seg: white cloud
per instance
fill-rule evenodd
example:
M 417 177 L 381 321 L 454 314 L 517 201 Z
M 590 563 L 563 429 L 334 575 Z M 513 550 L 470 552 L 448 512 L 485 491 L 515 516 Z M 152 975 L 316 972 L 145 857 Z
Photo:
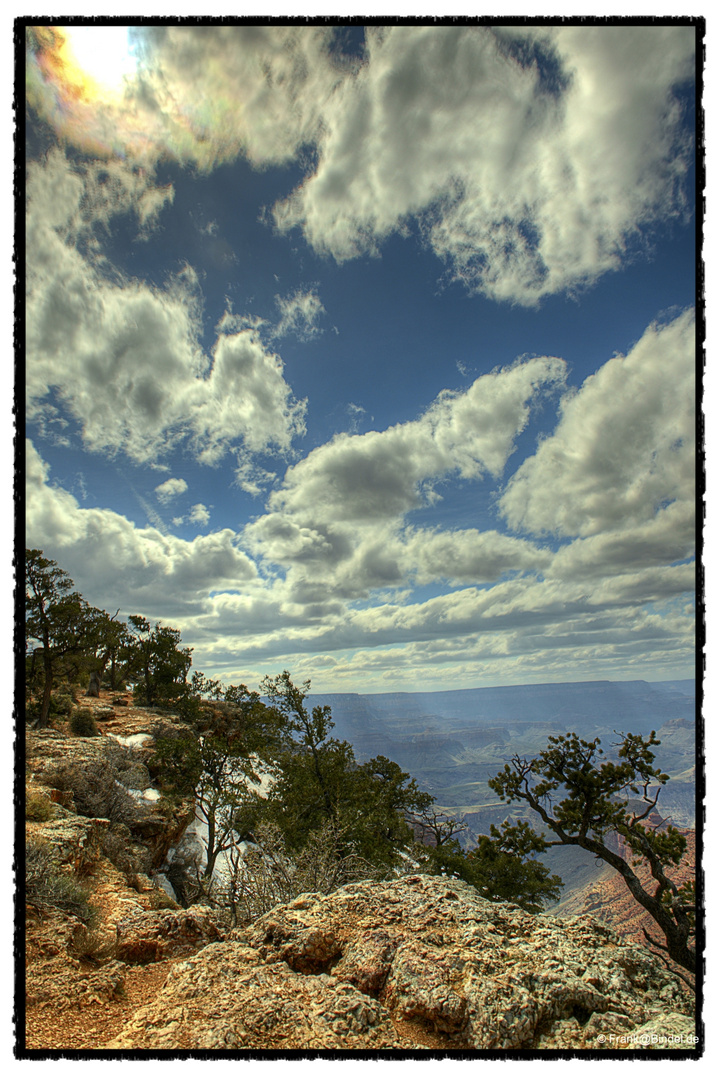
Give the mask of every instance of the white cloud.
M 533 305 L 543 296 L 586 284 L 622 263 L 627 239 L 644 223 L 679 211 L 678 184 L 689 162 L 689 147 L 679 142 L 679 111 L 670 94 L 675 83 L 693 77 L 694 33 L 693 27 L 568 27 L 494 30 L 480 27 L 369 27 L 367 63 L 337 89 L 324 108 L 317 169 L 293 194 L 274 208 L 279 228 L 301 227 L 311 246 L 341 261 L 378 249 L 383 240 L 414 216 L 420 219 L 432 248 L 470 289 L 498 299 Z
M 683 555 L 684 522 L 675 503 L 645 525 L 573 541 L 556 551 L 498 532 L 399 529 L 396 519 L 364 531 L 354 528 L 339 537 L 305 528 L 280 514 L 265 516 L 259 536 L 277 558 L 282 554 L 271 545 L 288 545 L 287 574 L 260 574 L 241 546 L 241 538 L 228 528 L 187 542 L 152 528 L 139 528 L 118 513 L 81 507 L 72 495 L 51 483 L 46 466 L 30 443 L 27 454 L 27 543 L 42 548 L 69 572 L 88 600 L 114 610 L 122 597 L 126 613 L 137 612 L 178 625 L 201 670 L 234 681 L 256 682 L 266 673 L 289 667 L 297 678 L 322 678 L 314 657 L 332 655 L 334 689 L 383 689 L 390 669 L 398 686 L 422 683 L 432 670 L 435 684 L 472 685 L 484 681 L 532 681 L 534 669 L 542 680 L 573 678 L 578 666 L 591 660 L 597 677 L 634 677 L 637 663 L 664 676 L 683 669 L 693 648 L 695 609 L 689 600 L 694 584 L 693 564 L 670 565 Z M 422 600 L 397 587 L 410 579 L 466 586 Z M 375 595 L 358 605 L 359 588 L 376 589 Z
M 207 525 L 210 520 L 210 513 L 203 503 L 193 504 L 191 508 L 189 516 L 189 521 L 194 524 Z
M 189 489 L 187 483 L 184 479 L 176 478 L 170 478 L 155 488 L 155 494 L 159 501 L 166 505 Z
M 565 364 L 554 358 L 536 358 L 478 378 L 465 393 L 444 391 L 418 420 L 361 435 L 340 434 L 288 469 L 282 484 L 268 499 L 268 512 L 246 527 L 244 535 L 250 550 L 270 564 L 284 566 L 292 596 L 353 598 L 367 595 L 369 589 L 405 587 L 410 574 L 427 581 L 434 572 L 440 577 L 466 578 L 472 567 L 527 567 L 529 555 L 522 543 L 488 534 L 479 545 L 478 534 L 425 536 L 429 550 L 422 554 L 422 542 L 409 531 L 402 539 L 399 533 L 409 512 L 439 500 L 438 485 L 446 479 L 477 481 L 486 476 L 500 477 L 518 436 L 526 426 L 536 396 L 560 391 L 565 377 Z M 456 555 L 441 569 L 443 544 Z
M 29 419 L 39 421 L 56 407 L 48 400 L 52 393 L 79 423 L 87 449 L 112 454 L 121 450 L 136 461 L 151 463 L 183 440 L 201 461 L 214 465 L 233 447 L 252 453 L 271 450 L 288 451 L 293 438 L 304 430 L 305 403 L 295 401 L 283 375 L 282 359 L 265 349 L 257 329 L 248 326 L 237 331 L 230 320 L 221 321 L 211 359 L 204 355 L 198 343 L 201 329 L 198 281 L 189 267 L 162 290 L 138 281 L 105 276 L 101 254 L 91 256 L 87 236 L 94 237 L 82 208 L 95 189 L 95 182 L 88 187 L 88 171 L 70 164 L 59 152 L 53 152 L 46 163 L 29 166 L 27 254 L 28 278 L 27 321 L 27 386 Z M 109 206 L 95 201 L 93 213 L 110 214 Z M 133 186 L 131 203 L 137 208 L 142 189 Z M 82 233 L 86 255 L 76 246 Z
M 430 25 L 367 27 L 364 58 L 351 60 L 333 52 L 333 28 L 292 26 L 244 27 L 157 26 L 136 30 L 141 61 L 137 76 L 126 83 L 124 98 L 89 111 L 67 96 L 59 101 L 30 61 L 30 102 L 60 127 L 62 137 L 84 146 L 91 137 L 124 147 L 129 160 L 151 166 L 164 155 L 209 170 L 242 154 L 257 168 L 301 161 L 307 178 L 272 210 L 279 229 L 300 228 L 311 247 L 340 261 L 379 251 L 384 239 L 416 222 L 450 274 L 472 290 L 496 299 L 532 305 L 545 296 L 585 286 L 625 262 L 642 226 L 667 219 L 684 210 L 680 190 L 692 155 L 680 132 L 680 111 L 673 88 L 694 76 L 694 26 L 626 25 L 504 27 Z M 142 223 L 153 217 L 165 195 L 150 189 L 137 199 Z M 128 175 L 120 168 L 115 182 L 124 198 Z
M 695 336 L 693 312 L 686 312 L 667 325 L 651 326 L 626 356 L 616 355 L 561 402 L 561 419 L 555 432 L 542 442 L 534 456 L 527 458 L 509 482 L 499 505 L 511 527 L 537 533 L 548 532 L 566 536 L 585 536 L 648 522 L 669 503 L 683 503 L 686 522 L 694 522 L 695 508 Z
M 26 528 L 28 545 L 42 549 L 69 573 L 85 596 L 93 603 L 114 610 L 122 603 L 125 614 L 139 611 L 153 618 L 180 619 L 197 610 L 213 589 L 251 588 L 258 577 L 255 565 L 240 547 L 238 536 L 228 529 L 189 541 L 165 534 L 156 528 L 140 528 L 123 516 L 107 509 L 80 507 L 76 499 L 66 491 L 49 483 L 49 470 L 29 440 L 26 449 Z
M 291 334 L 303 341 L 308 341 L 322 332 L 317 325 L 318 320 L 326 312 L 315 290 L 304 292 L 299 290 L 286 297 L 275 296 L 275 301 L 280 313 L 280 320 L 271 335 L 277 339 Z
M 514 440 L 527 424 L 532 397 L 543 390 L 559 390 L 565 378 L 564 361 L 552 358 L 536 358 L 478 378 L 466 392 L 444 391 L 418 420 L 359 435 L 340 434 L 287 471 L 282 488 L 270 496 L 270 509 L 294 516 L 361 522 L 391 519 L 436 498 L 432 482 L 451 473 L 463 479 L 478 479 L 487 474 L 499 477 L 514 447 Z

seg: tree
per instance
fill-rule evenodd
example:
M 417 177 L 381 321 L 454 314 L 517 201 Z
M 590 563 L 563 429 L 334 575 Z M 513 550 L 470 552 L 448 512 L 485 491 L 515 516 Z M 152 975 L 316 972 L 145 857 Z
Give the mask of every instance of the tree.
M 559 899 L 562 881 L 538 861 L 525 858 L 530 854 L 544 849 L 527 825 L 504 826 L 501 832 L 492 824 L 489 836 L 479 836 L 476 849 L 464 851 L 455 836 L 466 829 L 465 823 L 444 815 L 433 806 L 420 817 L 420 827 L 425 830 L 422 841 L 415 853 L 424 872 L 459 878 L 474 886 L 483 897 L 491 901 L 515 903 L 532 913 L 542 912 L 545 902 Z
M 407 819 L 413 827 L 417 839 L 422 845 L 432 847 L 440 847 L 467 830 L 468 826 L 465 820 L 450 817 L 432 804 L 415 813 L 410 814 Z
M 197 812 L 207 829 L 205 878 L 211 879 L 218 857 L 236 844 L 239 821 L 247 804 L 254 801 L 253 788 L 260 783 L 259 772 L 271 759 L 279 743 L 281 724 L 277 713 L 266 706 L 258 694 L 241 685 L 228 687 L 225 695 L 232 706 L 216 718 L 213 729 L 200 735 L 189 729 L 180 736 L 162 737 L 157 740 L 153 766 L 159 773 L 165 786 L 182 795 L 193 796 Z M 200 686 L 204 677 L 199 673 L 194 686 Z
M 90 606 L 74 588 L 73 580 L 53 560 L 46 558 L 39 549 L 27 549 L 25 564 L 25 614 L 26 652 L 32 660 L 27 669 L 29 679 L 34 679 L 34 662 L 39 658 L 42 663 L 42 691 L 40 713 L 36 723 L 37 727 L 48 726 L 53 685 L 62 662 L 72 662 L 78 671 L 82 662 L 92 655 L 96 642 L 95 632 L 98 621 L 107 614 Z
M 406 820 L 407 815 L 431 803 L 432 797 L 420 791 L 415 781 L 396 764 L 381 756 L 360 765 L 356 760 L 352 746 L 331 736 L 331 712 L 329 706 L 316 706 L 310 712 L 304 703 L 310 688 L 309 681 L 298 687 L 293 684 L 288 671 L 273 679 L 266 678 L 261 687 L 271 704 L 283 718 L 290 737 L 287 746 L 279 756 L 277 772 L 267 799 L 258 808 L 263 819 L 279 826 L 291 851 L 300 851 L 311 834 L 328 825 L 337 841 L 336 858 L 342 859 L 351 854 L 388 870 L 399 862 L 402 849 L 412 842 L 412 831 Z
M 693 882 L 677 885 L 667 872 L 670 866 L 678 866 L 686 848 L 685 838 L 673 826 L 663 827 L 652 819 L 662 787 L 670 778 L 654 766 L 655 754 L 651 748 L 660 744 L 653 731 L 648 738 L 628 733 L 617 746 L 616 760 L 604 760 L 599 738 L 589 743 L 574 733 L 550 737 L 548 749 L 530 761 L 517 755 L 488 784 L 508 804 L 524 800 L 539 816 L 548 830 L 546 836 L 535 833 L 529 827 L 505 826 L 507 849 L 520 854 L 533 842 L 538 852 L 557 846 L 574 845 L 591 852 L 618 871 L 637 902 L 649 913 L 659 927 L 666 944 L 644 930 L 647 941 L 665 957 L 693 974 L 696 968 Z M 631 864 L 613 849 L 613 833 L 622 837 L 632 854 Z M 633 869 L 645 863 L 655 884 L 646 889 Z
M 181 701 L 188 697 L 191 687 L 185 680 L 192 663 L 192 649 L 180 647 L 181 636 L 180 631 L 156 622 L 154 628 L 142 615 L 131 615 L 128 620 L 129 629 L 126 646 L 126 669 L 128 676 L 136 682 L 135 695 L 137 700 L 150 707 L 163 703 Z
M 96 631 L 98 644 L 96 652 L 96 665 L 95 669 L 101 679 L 109 663 L 110 669 L 110 689 L 114 691 L 120 688 L 120 681 L 121 656 L 127 652 L 129 644 L 129 633 L 127 624 L 117 620 L 119 609 L 112 617 L 105 612 L 101 613 L 103 617 L 99 622 Z

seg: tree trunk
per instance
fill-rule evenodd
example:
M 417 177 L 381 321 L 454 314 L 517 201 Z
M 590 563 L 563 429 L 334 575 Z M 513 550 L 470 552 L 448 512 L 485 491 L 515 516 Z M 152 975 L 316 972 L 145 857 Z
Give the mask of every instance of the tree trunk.
M 35 726 L 38 728 L 43 728 L 49 726 L 49 717 L 52 689 L 53 679 L 52 660 L 50 654 L 48 639 L 43 641 L 43 665 L 45 678 L 42 703 L 40 714 Z

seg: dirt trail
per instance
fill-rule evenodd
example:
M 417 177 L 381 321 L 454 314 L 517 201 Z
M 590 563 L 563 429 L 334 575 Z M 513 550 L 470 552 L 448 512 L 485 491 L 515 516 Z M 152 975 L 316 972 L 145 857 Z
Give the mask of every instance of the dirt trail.
M 151 1001 L 159 992 L 173 964 L 181 961 L 176 959 L 142 966 L 129 967 L 126 978 L 124 998 L 100 1004 L 94 1002 L 74 1008 L 58 1009 L 51 1000 L 32 1006 L 27 1010 L 26 1025 L 27 1049 L 70 1050 L 100 1049 L 118 1034 L 137 1009 Z

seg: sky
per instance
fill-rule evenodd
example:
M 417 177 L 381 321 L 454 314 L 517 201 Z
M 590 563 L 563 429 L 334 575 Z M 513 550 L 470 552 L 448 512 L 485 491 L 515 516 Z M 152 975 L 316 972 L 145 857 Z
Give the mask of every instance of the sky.
M 59 562 L 91 604 L 177 626 L 205 675 L 250 685 L 285 668 L 319 692 L 375 692 L 602 679 L 693 678 L 695 658 L 696 229 L 694 27 L 668 25 L 528 25 L 40 27 L 27 34 L 26 542 Z

